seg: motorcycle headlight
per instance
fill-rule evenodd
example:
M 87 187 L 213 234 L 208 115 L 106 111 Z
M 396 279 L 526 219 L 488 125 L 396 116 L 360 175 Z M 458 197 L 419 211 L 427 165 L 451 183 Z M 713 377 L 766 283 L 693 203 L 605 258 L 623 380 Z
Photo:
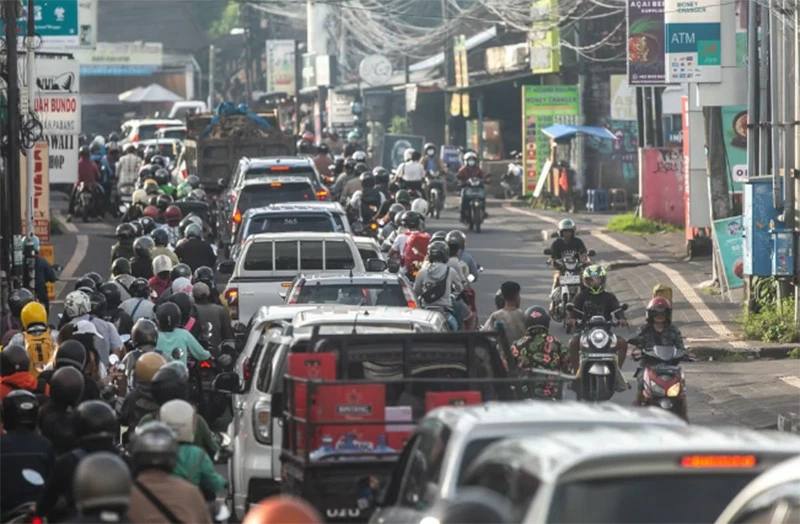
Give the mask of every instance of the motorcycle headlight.
M 666 395 L 668 397 L 677 397 L 680 393 L 681 389 L 681 385 L 679 382 L 674 384 L 667 390 Z
M 596 329 L 590 332 L 589 337 L 592 343 L 597 347 L 604 347 L 608 344 L 610 339 L 610 335 L 605 331 L 600 329 Z

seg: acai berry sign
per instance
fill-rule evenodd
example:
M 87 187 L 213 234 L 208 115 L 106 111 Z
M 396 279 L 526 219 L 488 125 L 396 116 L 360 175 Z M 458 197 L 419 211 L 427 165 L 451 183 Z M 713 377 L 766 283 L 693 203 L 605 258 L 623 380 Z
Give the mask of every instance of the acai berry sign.
M 665 0 L 665 38 L 667 83 L 717 83 L 721 81 L 721 17 L 720 0 Z

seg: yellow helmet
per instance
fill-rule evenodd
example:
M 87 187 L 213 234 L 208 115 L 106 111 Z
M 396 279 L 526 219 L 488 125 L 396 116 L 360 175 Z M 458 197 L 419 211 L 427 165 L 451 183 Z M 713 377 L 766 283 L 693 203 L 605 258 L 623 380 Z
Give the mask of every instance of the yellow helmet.
M 166 364 L 164 357 L 157 353 L 153 352 L 147 352 L 139 357 L 136 362 L 134 375 L 137 382 L 150 382 L 155 374 L 162 366 Z
M 23 307 L 20 318 L 25 329 L 33 324 L 47 324 L 47 313 L 43 305 L 38 302 L 30 302 Z

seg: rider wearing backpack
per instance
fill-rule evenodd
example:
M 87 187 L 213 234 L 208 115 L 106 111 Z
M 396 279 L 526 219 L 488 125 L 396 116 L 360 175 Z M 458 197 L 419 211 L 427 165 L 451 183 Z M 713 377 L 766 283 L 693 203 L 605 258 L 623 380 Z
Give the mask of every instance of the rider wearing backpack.
M 420 270 L 414 283 L 414 294 L 420 298 L 421 303 L 424 308 L 440 309 L 454 315 L 456 325 L 451 325 L 451 329 L 455 330 L 463 324 L 464 319 L 459 317 L 459 312 L 455 309 L 452 294 L 459 295 L 463 290 L 462 280 L 458 272 L 448 264 L 449 250 L 446 244 L 441 241 L 433 241 L 427 249 L 429 261 L 428 265 Z
M 38 377 L 39 373 L 50 361 L 54 352 L 55 346 L 52 333 L 47 324 L 47 313 L 43 305 L 37 302 L 30 302 L 23 309 L 21 315 L 24 330 L 23 335 L 25 347 L 30 359 L 30 372 L 34 377 Z
M 390 257 L 395 257 L 399 256 L 407 276 L 414 278 L 421 267 L 424 261 L 428 251 L 428 245 L 430 241 L 430 236 L 422 230 L 422 215 L 413 211 L 408 211 L 403 216 L 401 222 L 407 229 L 406 233 L 397 237 L 389 253 Z

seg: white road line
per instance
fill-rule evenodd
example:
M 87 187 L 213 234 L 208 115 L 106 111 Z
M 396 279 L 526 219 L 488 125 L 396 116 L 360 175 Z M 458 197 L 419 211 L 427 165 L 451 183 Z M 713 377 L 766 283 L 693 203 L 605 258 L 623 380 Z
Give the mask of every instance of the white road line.
M 789 385 L 800 389 L 800 378 L 796 376 L 783 376 L 779 379 Z
M 735 334 L 726 327 L 700 297 L 688 281 L 681 276 L 679 272 L 660 263 L 655 263 L 650 266 L 663 273 L 681 292 L 700 317 L 715 333 L 728 342 L 735 348 L 746 348 L 750 346 L 744 341 L 734 340 Z M 592 231 L 592 237 L 638 260 L 651 262 L 650 257 L 598 230 Z M 503 206 L 506 210 L 533 217 L 548 223 L 557 224 L 557 219 L 527 210 L 518 208 Z
M 87 235 L 78 235 L 77 238 L 76 246 L 71 258 L 64 268 L 60 276 L 59 282 L 56 285 L 56 295 L 58 298 L 66 285 L 68 280 L 71 279 L 86 256 L 89 242 Z

